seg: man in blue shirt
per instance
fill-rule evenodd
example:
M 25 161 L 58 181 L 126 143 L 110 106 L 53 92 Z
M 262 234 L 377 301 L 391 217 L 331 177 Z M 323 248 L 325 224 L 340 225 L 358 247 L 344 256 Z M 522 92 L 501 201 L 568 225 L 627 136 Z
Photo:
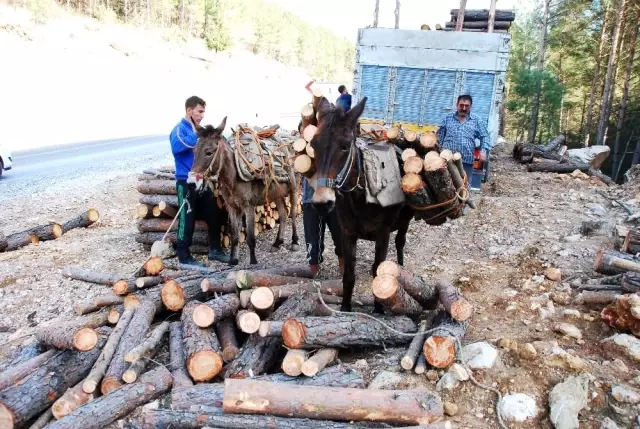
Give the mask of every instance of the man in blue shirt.
M 341 107 L 346 112 L 351 109 L 352 100 L 352 96 L 348 92 L 345 85 L 341 85 L 338 87 L 338 91 L 341 95 L 337 99 L 335 103 L 336 107 Z
M 176 250 L 180 263 L 193 265 L 204 266 L 203 264 L 194 259 L 190 252 L 196 217 L 204 218 L 208 226 L 209 252 L 208 259 L 228 263 L 230 259 L 221 249 L 220 241 L 221 227 L 225 212 L 218 208 L 215 198 L 211 190 L 203 186 L 202 180 L 197 180 L 190 173 L 194 160 L 194 151 L 198 140 L 197 131 L 204 116 L 206 104 L 204 100 L 196 96 L 192 96 L 186 100 L 185 105 L 186 114 L 170 133 L 170 142 L 176 170 L 176 183 L 179 207 L 186 202 L 179 214 Z
M 471 189 L 479 190 L 481 178 L 477 175 L 473 175 L 473 169 L 474 153 L 476 146 L 475 141 L 477 138 L 480 142 L 480 157 L 481 161 L 486 162 L 488 153 L 491 148 L 487 128 L 481 118 L 471 114 L 472 98 L 470 95 L 460 95 L 457 101 L 457 111 L 445 116 L 436 134 L 441 147 L 451 150 L 453 152 L 460 152 L 462 156 L 463 166 L 470 182 Z

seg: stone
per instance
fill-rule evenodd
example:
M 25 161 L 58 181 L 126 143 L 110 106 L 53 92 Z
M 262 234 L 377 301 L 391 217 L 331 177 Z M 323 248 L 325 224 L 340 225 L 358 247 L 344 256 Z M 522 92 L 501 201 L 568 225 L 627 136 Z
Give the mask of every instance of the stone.
M 601 424 L 600 429 L 619 429 L 619 426 L 612 420 L 609 417 L 605 417 Z
M 554 349 L 559 348 L 559 344 L 556 340 L 552 340 L 550 341 L 534 341 L 532 344 L 538 353 L 542 354 L 543 355 L 549 355 Z
M 599 169 L 604 162 L 609 157 L 610 149 L 607 145 L 596 145 L 588 147 L 567 150 L 566 154 L 569 163 L 580 164 L 588 164 L 595 169 Z M 573 173 L 571 177 L 576 177 Z M 585 174 L 588 178 L 589 176 Z
M 629 386 L 622 384 L 612 386 L 611 395 L 616 401 L 620 402 L 634 405 L 640 403 L 640 391 Z
M 426 376 L 428 380 L 432 381 L 436 381 L 439 379 L 439 375 L 437 371 L 431 370 L 429 371 L 427 371 Z
M 581 238 L 582 237 L 581 234 L 573 234 L 575 235 L 566 236 L 564 237 L 564 241 L 569 243 L 578 242 Z
M 445 401 L 444 401 L 443 405 L 444 413 L 445 415 L 450 416 L 455 416 L 459 411 L 459 407 L 455 404 L 451 402 Z
M 453 374 L 459 381 L 465 381 L 469 380 L 470 376 L 468 372 L 462 365 L 458 363 L 453 363 L 449 368 L 449 372 Z
M 453 389 L 459 385 L 459 381 L 454 374 L 447 372 L 438 382 L 436 385 L 436 391 L 449 390 Z
M 151 257 L 159 257 L 163 259 L 168 259 L 173 257 L 177 254 L 171 243 L 159 240 L 153 243 L 150 254 Z
M 498 350 L 487 342 L 476 342 L 463 347 L 462 352 L 463 360 L 470 369 L 490 369 L 495 365 L 498 357 Z
M 634 336 L 626 334 L 617 334 L 604 340 L 603 342 L 608 343 L 612 343 L 622 348 L 625 354 L 637 362 L 640 362 L 640 340 Z
M 560 270 L 556 268 L 547 268 L 544 273 L 545 277 L 549 280 L 556 282 L 557 282 L 561 281 L 562 275 Z
M 580 319 L 582 315 L 581 314 L 579 310 L 573 309 L 564 309 L 562 313 L 564 317 Z
M 565 350 L 559 347 L 554 347 L 551 351 L 545 358 L 544 361 L 546 365 L 559 368 L 581 372 L 588 368 L 588 364 L 584 360 L 579 357 L 566 352 Z
M 378 390 L 388 389 L 391 390 L 395 390 L 397 385 L 401 383 L 403 379 L 401 375 L 398 373 L 387 371 L 382 371 L 377 374 L 368 387 L 369 389 Z
M 503 397 L 498 406 L 501 415 L 506 421 L 522 422 L 534 418 L 539 414 L 539 410 L 534 399 L 525 394 L 519 393 L 515 393 Z
M 603 362 L 603 366 L 608 368 L 613 371 L 617 373 L 618 377 L 621 374 L 625 374 L 629 372 L 629 370 L 625 363 L 619 359 L 616 359 L 612 361 Z
M 535 348 L 532 344 L 528 343 L 526 343 L 522 348 L 519 353 L 520 357 L 521 358 L 525 360 L 535 360 L 537 356 L 537 352 Z
M 505 349 L 509 349 L 511 344 L 512 340 L 505 338 L 501 338 L 498 342 L 498 346 L 501 348 Z
M 574 325 L 566 323 L 559 323 L 554 326 L 554 331 L 558 332 L 569 337 L 579 340 L 582 339 L 582 334 L 580 330 Z
M 561 383 L 557 384 L 551 391 L 549 395 L 550 420 L 556 429 L 579 429 L 578 413 L 587 406 L 588 397 L 589 375 L 583 374 L 578 376 L 571 376 Z

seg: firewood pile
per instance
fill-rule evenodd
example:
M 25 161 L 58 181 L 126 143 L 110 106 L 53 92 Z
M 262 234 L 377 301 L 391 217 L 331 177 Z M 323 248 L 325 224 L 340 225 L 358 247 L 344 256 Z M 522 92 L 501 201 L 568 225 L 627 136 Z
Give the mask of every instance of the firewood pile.
M 462 31 L 481 32 L 487 32 L 489 25 L 489 10 L 475 9 L 468 9 L 464 11 L 464 18 Z M 500 33 L 507 33 L 515 19 L 515 12 L 508 10 L 503 10 L 495 9 L 493 32 Z M 440 28 L 441 30 L 452 31 L 455 29 L 457 22 L 459 13 L 459 9 L 451 9 L 450 14 L 450 21 L 445 23 L 445 28 Z
M 362 374 L 339 363 L 338 356 L 344 350 L 362 347 L 408 346 L 400 364 L 405 370 L 423 373 L 427 367 L 446 368 L 456 360 L 456 343 L 464 337 L 473 307 L 450 283 L 439 281 L 432 284 L 388 260 L 380 265 L 372 287 L 373 295 L 356 302 L 357 313 L 337 313 L 333 311 L 341 301 L 342 282 L 338 280 L 313 281 L 307 266 L 246 270 L 178 270 L 158 258 L 151 258 L 130 278 L 65 266 L 63 276 L 112 288 L 110 292 L 76 306 L 77 319 L 51 322 L 35 329 L 35 342 L 17 350 L 0 368 L 0 428 L 45 427 L 52 429 L 71 428 L 100 429 L 134 412 L 135 428 L 203 427 L 234 428 L 359 428 L 371 422 L 436 429 L 451 428 L 443 419 L 443 405 L 438 395 L 427 390 L 367 390 Z M 390 315 L 370 317 L 374 295 L 381 302 Z M 159 408 L 140 406 L 165 396 Z
M 137 189 L 140 194 L 139 203 L 135 210 L 138 232 L 136 236 L 136 242 L 143 244 L 148 251 L 154 242 L 162 239 L 178 212 L 179 207 L 175 179 L 175 167 L 162 167 L 157 169 L 146 169 L 138 178 Z M 256 216 L 253 227 L 256 236 L 265 231 L 274 229 L 281 220 L 274 201 L 255 207 Z M 209 250 L 208 244 L 207 223 L 202 220 L 197 220 L 191 250 L 192 254 L 206 254 Z M 225 248 L 229 248 L 231 240 L 229 224 L 225 221 L 222 227 L 221 245 Z M 176 243 L 178 222 L 176 221 L 165 239 L 172 243 Z M 224 201 L 218 193 L 217 184 L 213 190 L 219 208 L 224 208 Z M 240 243 L 244 243 L 246 239 L 246 225 L 243 225 L 240 235 Z M 287 196 L 285 202 L 288 216 L 292 205 Z M 301 197 L 299 197 L 298 206 L 298 213 L 302 212 Z
M 47 224 L 30 228 L 26 230 L 14 233 L 6 236 L 0 232 L 0 252 L 6 252 L 16 250 L 31 244 L 36 245 L 42 242 L 57 239 L 72 229 L 89 227 L 100 219 L 98 210 L 91 208 L 86 211 L 79 214 L 66 222 L 62 224 L 51 222 Z

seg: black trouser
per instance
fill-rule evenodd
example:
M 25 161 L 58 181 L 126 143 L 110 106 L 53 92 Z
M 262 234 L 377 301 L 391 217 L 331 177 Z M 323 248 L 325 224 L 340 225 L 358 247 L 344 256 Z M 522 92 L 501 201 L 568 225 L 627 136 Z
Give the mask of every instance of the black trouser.
M 179 208 L 186 199 L 187 202 L 179 214 L 176 250 L 180 259 L 190 256 L 189 248 L 192 242 L 196 219 L 203 219 L 207 223 L 208 229 L 209 245 L 210 249 L 220 249 L 220 243 L 221 227 L 225 220 L 226 212 L 218 207 L 216 199 L 210 189 L 206 188 L 200 193 L 197 192 L 193 184 L 189 184 L 184 180 L 178 180 L 176 183 Z
M 310 203 L 303 204 L 303 222 L 306 246 L 307 250 L 307 258 L 309 265 L 317 265 L 321 264 L 323 260 L 324 242 L 324 236 L 327 225 L 335 246 L 335 253 L 339 258 L 343 257 L 340 229 L 335 209 L 327 216 L 320 216 L 314 206 Z

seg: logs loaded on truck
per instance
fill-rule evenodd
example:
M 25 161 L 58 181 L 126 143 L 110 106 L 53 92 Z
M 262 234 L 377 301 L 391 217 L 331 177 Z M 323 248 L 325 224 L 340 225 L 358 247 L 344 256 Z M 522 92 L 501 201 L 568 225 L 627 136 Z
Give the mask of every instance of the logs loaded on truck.
M 16 349 L 6 362 L 0 364 L 0 428 L 42 427 L 99 429 L 126 417 L 139 428 L 203 427 L 232 428 L 358 428 L 374 422 L 394 427 L 449 428 L 439 395 L 427 389 L 395 390 L 368 390 L 362 374 L 345 363 L 351 350 L 358 348 L 402 347 L 406 350 L 399 361 L 403 370 L 423 373 L 426 367 L 446 368 L 456 360 L 456 345 L 464 336 L 474 308 L 451 283 L 440 280 L 431 282 L 388 260 L 381 264 L 372 285 L 372 294 L 354 299 L 356 313 L 335 312 L 343 294 L 341 280 L 313 280 L 308 266 L 266 268 L 184 271 L 152 256 L 134 278 L 73 267 L 64 267 L 63 276 L 105 288 L 105 294 L 76 306 L 77 319 L 57 320 L 35 328 L 33 343 Z M 374 298 L 382 302 L 387 315 L 371 315 Z M 146 407 L 131 417 L 133 410 L 162 397 L 161 408 Z

